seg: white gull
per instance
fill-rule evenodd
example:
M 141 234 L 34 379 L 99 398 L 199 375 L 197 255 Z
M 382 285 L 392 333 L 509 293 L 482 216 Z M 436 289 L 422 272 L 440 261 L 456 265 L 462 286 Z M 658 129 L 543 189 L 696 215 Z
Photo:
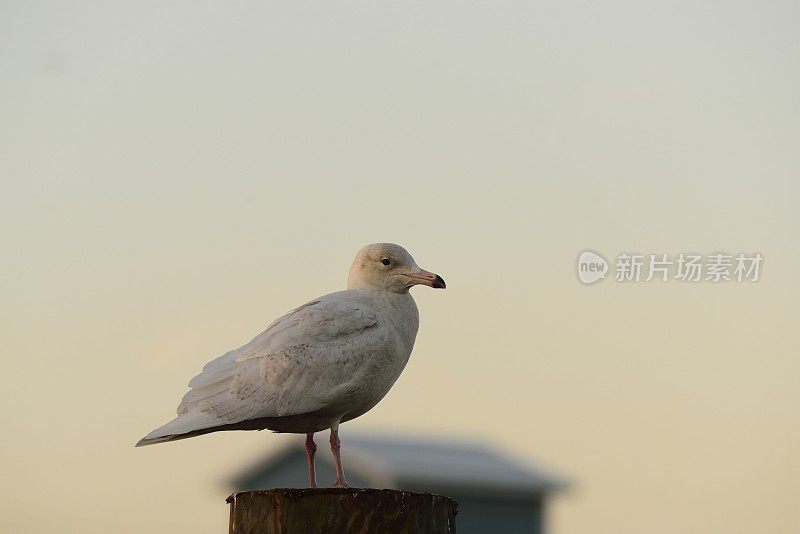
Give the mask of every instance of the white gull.
M 316 449 L 313 438 L 315 432 L 330 429 L 330 441 L 337 472 L 334 486 L 347 487 L 340 456 L 339 424 L 364 414 L 384 397 L 402 372 L 412 351 L 419 324 L 418 309 L 408 289 L 421 283 L 436 288 L 446 288 L 442 277 L 419 268 L 407 250 L 395 244 L 379 243 L 365 246 L 358 252 L 349 272 L 347 289 L 317 298 L 280 317 L 250 342 L 211 361 L 189 383 L 190 388 L 179 405 L 176 418 L 142 438 L 136 446 L 172 441 L 224 430 L 262 430 L 306 434 L 310 487 L 316 487 L 314 456 Z

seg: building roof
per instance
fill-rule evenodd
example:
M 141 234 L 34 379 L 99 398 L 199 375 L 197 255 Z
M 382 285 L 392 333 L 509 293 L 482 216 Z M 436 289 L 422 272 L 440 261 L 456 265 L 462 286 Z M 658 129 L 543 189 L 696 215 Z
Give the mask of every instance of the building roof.
M 395 437 L 370 435 L 349 435 L 343 440 L 342 457 L 347 471 L 377 487 L 408 489 L 452 488 L 462 492 L 498 493 L 520 495 L 540 495 L 566 489 L 568 485 L 566 479 L 535 463 L 513 457 L 492 447 L 474 443 L 400 439 Z M 248 466 L 233 480 L 234 486 L 247 485 L 243 482 L 258 477 L 266 477 L 291 455 L 304 452 L 304 440 L 296 439 L 280 449 Z M 317 454 L 318 462 L 332 463 L 331 454 Z

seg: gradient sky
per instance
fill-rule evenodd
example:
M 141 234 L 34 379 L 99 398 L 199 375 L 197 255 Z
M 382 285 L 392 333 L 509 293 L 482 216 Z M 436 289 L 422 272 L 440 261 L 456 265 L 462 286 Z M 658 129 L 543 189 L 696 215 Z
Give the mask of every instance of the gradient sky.
M 421 311 L 421 329 L 409 367 L 385 400 L 370 413 L 341 427 L 344 448 L 348 432 L 386 431 L 486 441 L 554 467 L 574 480 L 573 491 L 552 503 L 553 534 L 792 533 L 800 532 L 800 336 L 798 332 L 800 152 L 800 8 L 796 2 L 198 2 L 44 2 L 0 1 L 0 326 L 3 352 L 0 531 L 34 533 L 225 532 L 227 519 L 225 476 L 291 437 L 260 433 L 226 433 L 135 450 L 135 440 L 172 417 L 187 382 L 206 361 L 251 339 L 278 315 L 320 294 L 342 289 L 353 253 L 369 241 L 393 241 L 406 245 L 420 265 L 445 277 L 448 291 L 413 290 Z M 759 252 L 766 258 L 755 284 L 657 283 L 580 285 L 575 274 L 575 256 L 586 247 L 605 253 Z

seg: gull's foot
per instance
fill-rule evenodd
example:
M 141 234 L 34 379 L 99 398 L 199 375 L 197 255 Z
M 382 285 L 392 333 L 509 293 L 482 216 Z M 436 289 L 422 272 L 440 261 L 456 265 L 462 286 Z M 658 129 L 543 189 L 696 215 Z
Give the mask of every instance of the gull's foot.
M 346 480 L 344 480 L 336 479 L 333 484 L 333 487 L 340 488 L 348 488 L 350 487 Z

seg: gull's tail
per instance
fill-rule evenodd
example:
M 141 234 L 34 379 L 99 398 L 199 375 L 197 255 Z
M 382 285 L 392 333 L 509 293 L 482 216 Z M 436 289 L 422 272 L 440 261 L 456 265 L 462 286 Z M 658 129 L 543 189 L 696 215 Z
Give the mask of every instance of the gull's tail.
M 212 432 L 220 429 L 220 423 L 214 420 L 206 414 L 201 412 L 189 412 L 180 415 L 173 420 L 156 429 L 138 441 L 135 446 L 139 447 L 154 444 L 168 442 L 187 438 Z

